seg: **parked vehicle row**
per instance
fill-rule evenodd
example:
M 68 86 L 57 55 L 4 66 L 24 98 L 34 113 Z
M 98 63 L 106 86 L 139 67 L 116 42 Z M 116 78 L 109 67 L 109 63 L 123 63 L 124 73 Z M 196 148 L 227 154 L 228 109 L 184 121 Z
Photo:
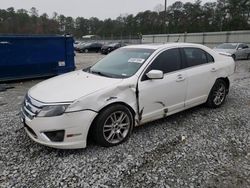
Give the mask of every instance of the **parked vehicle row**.
M 113 43 L 104 44 L 97 42 L 75 42 L 74 47 L 75 51 L 79 52 L 80 53 L 97 52 L 97 53 L 100 52 L 103 54 L 107 54 L 121 47 L 126 46 L 126 44 L 121 42 Z
M 110 44 L 103 45 L 101 49 L 101 53 L 104 54 L 108 54 L 113 51 L 121 47 L 123 47 L 127 45 L 124 43 L 108 43 Z
M 170 43 L 162 45 L 139 45 L 127 46 L 117 50 L 108 55 L 91 67 L 55 77 L 40 83 L 29 90 L 25 98 L 21 112 L 21 119 L 24 124 L 25 129 L 30 138 L 41 144 L 56 148 L 68 149 L 81 148 L 85 148 L 87 144 L 87 138 L 89 134 L 94 139 L 96 143 L 102 146 L 113 146 L 121 143 L 127 140 L 131 133 L 134 127 L 157 119 L 166 117 L 173 114 L 204 103 L 208 106 L 214 108 L 220 107 L 224 102 L 230 87 L 230 82 L 228 77 L 234 73 L 235 69 L 235 63 L 232 58 L 218 53 L 203 45 L 183 43 Z
M 121 47 L 127 46 L 125 45 L 127 44 L 120 42 L 104 44 L 97 42 L 91 42 L 93 43 L 87 42 L 82 42 L 76 41 L 74 45 L 75 52 L 76 51 L 80 53 L 96 52 L 100 52 L 103 54 L 108 54 L 113 51 Z M 250 59 L 250 49 L 248 45 L 244 43 L 224 43 L 219 45 L 214 48 L 213 49 L 218 52 L 225 55 L 231 56 L 234 60 L 243 59 Z

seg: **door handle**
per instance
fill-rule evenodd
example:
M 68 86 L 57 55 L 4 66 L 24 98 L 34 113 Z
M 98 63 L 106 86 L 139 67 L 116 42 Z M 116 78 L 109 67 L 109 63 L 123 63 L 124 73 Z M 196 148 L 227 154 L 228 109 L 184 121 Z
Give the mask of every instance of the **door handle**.
M 177 78 L 176 82 L 180 82 L 185 80 L 185 79 L 181 74 L 177 76 Z
M 216 72 L 217 71 L 216 68 L 212 68 L 211 71 L 212 72 Z

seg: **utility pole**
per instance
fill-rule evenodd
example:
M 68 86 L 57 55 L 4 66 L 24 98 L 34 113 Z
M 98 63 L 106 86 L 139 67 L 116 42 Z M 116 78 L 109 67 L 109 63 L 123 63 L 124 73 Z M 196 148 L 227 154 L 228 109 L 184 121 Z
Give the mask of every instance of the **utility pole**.
M 167 0 L 165 0 L 165 19 L 166 17 L 167 5 Z
M 167 0 L 165 0 L 165 5 L 164 18 L 164 19 L 165 33 L 167 33 Z

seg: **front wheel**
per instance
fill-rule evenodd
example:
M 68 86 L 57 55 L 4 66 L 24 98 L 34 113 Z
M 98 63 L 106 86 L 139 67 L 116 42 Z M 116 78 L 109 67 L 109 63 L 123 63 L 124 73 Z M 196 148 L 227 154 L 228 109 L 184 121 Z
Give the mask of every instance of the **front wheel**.
M 216 80 L 216 81 L 210 92 L 207 102 L 206 101 L 207 106 L 208 106 L 212 108 L 217 108 L 221 106 L 224 102 L 226 98 L 227 92 L 226 93 L 227 88 L 226 90 L 226 85 L 225 81 L 224 81 L 220 79 L 218 80 Z
M 128 108 L 122 105 L 117 104 L 112 106 L 111 106 L 101 112 L 98 116 L 94 123 L 93 135 L 94 137 L 95 142 L 100 145 L 106 147 L 114 146 L 120 144 L 126 140 L 129 136 L 132 131 L 134 124 L 134 118 L 132 114 Z

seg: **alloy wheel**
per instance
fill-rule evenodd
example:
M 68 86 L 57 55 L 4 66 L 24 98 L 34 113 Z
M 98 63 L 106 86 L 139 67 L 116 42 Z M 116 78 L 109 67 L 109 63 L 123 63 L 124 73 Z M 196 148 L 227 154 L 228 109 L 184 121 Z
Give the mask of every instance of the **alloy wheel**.
M 226 95 L 226 89 L 224 84 L 220 83 L 214 91 L 213 96 L 214 96 L 213 99 L 214 104 L 218 106 L 223 103 L 224 100 Z
M 103 135 L 106 141 L 112 144 L 116 144 L 119 143 L 124 140 L 129 133 L 129 132 L 131 125 L 131 121 L 129 117 L 125 112 L 121 111 L 117 111 L 108 116 L 108 117 L 105 122 L 103 128 Z

